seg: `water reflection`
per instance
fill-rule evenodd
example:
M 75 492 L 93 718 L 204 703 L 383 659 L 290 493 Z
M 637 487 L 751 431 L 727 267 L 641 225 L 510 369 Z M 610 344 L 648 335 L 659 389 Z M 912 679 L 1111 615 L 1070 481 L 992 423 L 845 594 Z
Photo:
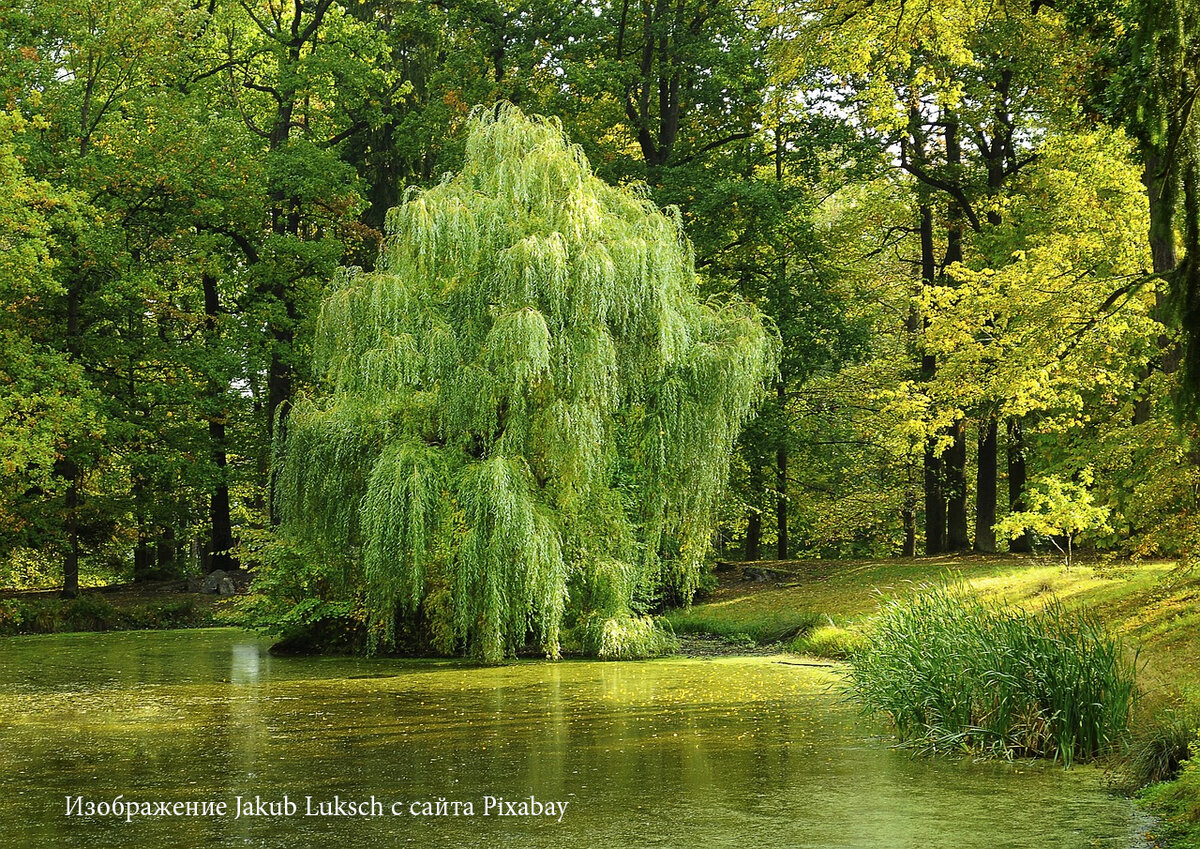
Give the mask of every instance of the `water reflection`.
M 238 643 L 231 646 L 231 666 L 230 681 L 234 684 L 254 684 L 258 682 L 260 673 L 260 668 L 264 661 L 264 656 L 259 645 L 255 643 Z
M 485 670 L 454 663 L 331 658 L 270 658 L 264 641 L 230 630 L 19 638 L 0 642 L 0 834 L 0 846 L 308 846 L 335 840 L 342 845 L 704 847 L 1042 847 L 1131 846 L 1133 825 L 1129 805 L 1102 793 L 1095 775 L 1085 770 L 915 760 L 874 738 L 832 689 L 837 679 L 826 671 L 760 659 L 612 664 L 578 662 L 532 663 Z M 290 797 L 303 810 L 304 799 L 457 800 L 481 804 L 485 795 L 570 802 L 562 823 L 491 817 L 385 817 L 357 819 L 303 817 L 84 819 L 65 816 L 65 797 L 79 795 L 98 801 L 118 796 L 166 802 Z

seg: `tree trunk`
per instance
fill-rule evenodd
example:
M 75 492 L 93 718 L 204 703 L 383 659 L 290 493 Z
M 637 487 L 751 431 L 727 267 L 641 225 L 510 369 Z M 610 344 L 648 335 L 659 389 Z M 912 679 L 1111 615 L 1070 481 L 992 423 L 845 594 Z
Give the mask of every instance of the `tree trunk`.
M 151 539 L 146 535 L 144 528 L 139 528 L 134 554 L 133 579 L 135 583 L 145 582 L 152 577 L 156 563 L 154 546 Z
M 785 448 L 781 447 L 777 450 L 777 463 L 776 476 L 778 489 L 776 503 L 777 535 L 777 559 L 786 561 L 789 557 L 788 501 L 786 492 L 787 482 L 787 466 L 788 456 Z
M 904 540 L 901 553 L 903 557 L 916 557 L 916 501 L 915 494 L 909 493 L 901 510 L 902 525 L 904 530 Z
M 787 391 L 784 379 L 788 376 L 781 372 L 781 378 L 776 385 L 780 432 L 777 433 L 776 472 L 777 559 L 782 561 L 789 559 L 788 494 L 788 420 L 786 412 Z M 781 183 L 784 175 L 783 129 L 780 125 L 775 127 L 775 178 L 777 183 Z M 787 290 L 787 255 L 780 255 L 776 275 L 776 286 L 779 292 L 779 304 L 785 303 L 785 294 Z
M 789 557 L 788 496 L 787 497 L 788 477 L 788 456 L 787 447 L 783 439 L 786 434 L 779 434 L 780 441 L 776 453 L 776 509 L 777 531 L 777 559 L 786 561 Z M 781 415 L 786 394 L 784 386 L 781 381 L 777 386 L 777 395 L 779 400 Z
M 156 564 L 160 574 L 164 576 L 174 574 L 177 556 L 176 533 L 174 525 L 165 525 L 159 529 L 156 554 Z
M 145 515 L 144 494 L 146 489 L 145 482 L 139 477 L 135 477 L 131 487 L 131 493 L 136 510 L 142 514 L 136 517 L 137 528 L 134 552 L 133 573 L 133 582 L 144 582 L 152 577 L 156 564 L 156 548 L 154 536 L 154 523 Z
M 946 548 L 947 527 L 946 504 L 943 488 L 942 459 L 933 452 L 932 440 L 927 444 L 924 454 L 925 547 L 927 556 L 943 553 Z M 920 234 L 922 278 L 924 286 L 932 285 L 936 270 L 936 260 L 934 254 L 932 209 L 927 203 L 920 207 Z M 936 360 L 934 355 L 925 353 L 921 361 L 921 379 L 926 382 L 931 381 L 936 373 Z
M 925 551 L 928 556 L 946 552 L 947 530 L 947 519 L 946 502 L 943 492 L 942 482 L 943 471 L 941 458 L 935 455 L 931 447 L 926 447 L 924 461 L 925 514 L 926 518 Z
M 64 578 L 62 594 L 65 598 L 75 598 L 78 593 L 79 563 L 80 544 L 79 540 L 77 511 L 79 504 L 79 486 L 77 473 L 73 463 L 68 463 L 69 482 L 65 498 L 65 528 L 67 539 L 67 548 L 64 560 Z
M 930 555 L 942 554 L 946 549 L 947 531 L 946 501 L 944 491 L 944 473 L 942 459 L 934 450 L 935 437 L 931 435 L 926 441 L 923 459 L 923 490 L 925 529 L 925 554 Z M 933 209 L 923 190 L 919 195 L 919 232 L 921 289 L 933 286 L 936 274 L 936 258 L 934 252 L 934 236 Z M 910 108 L 908 140 L 914 161 L 925 164 L 925 139 L 920 108 L 915 104 Z M 926 384 L 936 377 L 937 365 L 935 354 L 925 351 L 919 342 L 917 346 L 921 352 L 920 365 L 920 380 Z M 918 327 L 926 328 L 928 323 L 923 317 L 919 320 L 911 311 L 907 320 L 909 330 L 915 334 Z
M 218 463 L 218 473 L 223 477 L 210 495 L 210 523 L 211 539 L 209 563 L 210 569 L 220 569 L 230 571 L 238 569 L 240 565 L 232 553 L 233 543 L 228 486 L 224 480 L 226 467 L 224 450 L 214 448 L 214 459 Z M 224 425 L 219 426 L 219 435 L 214 438 L 214 445 L 224 441 Z M 210 425 L 210 435 L 215 428 Z
M 975 552 L 992 553 L 996 551 L 996 541 L 994 527 L 996 521 L 997 499 L 998 431 L 996 418 L 989 417 L 982 423 L 978 447 L 978 463 L 977 467 Z
M 915 557 L 917 541 L 917 495 L 914 489 L 913 473 L 910 466 L 905 497 L 901 512 L 902 526 L 905 534 L 902 546 L 902 557 Z M 915 299 L 910 306 L 906 322 L 906 330 L 909 336 L 910 354 L 919 350 L 919 334 L 921 327 L 921 317 Z
M 762 513 L 760 507 L 764 488 L 761 468 L 756 464 L 750 470 L 750 487 L 753 500 L 747 522 L 747 527 L 743 554 L 744 560 L 751 561 L 761 560 Z
M 953 443 L 944 455 L 945 474 L 945 485 L 947 500 L 947 550 L 952 551 L 964 551 L 970 549 L 967 509 L 966 472 L 966 421 L 960 418 L 952 427 Z
M 1143 144 L 1144 171 L 1143 182 L 1147 189 L 1149 210 L 1148 242 L 1151 250 L 1153 271 L 1157 274 L 1165 274 L 1175 270 L 1177 263 L 1174 224 L 1175 191 L 1172 177 L 1164 174 L 1161 155 L 1153 145 Z M 1165 332 L 1158 337 L 1158 346 L 1161 353 L 1160 368 L 1166 375 L 1175 372 L 1180 364 L 1181 350 Z M 1135 401 L 1133 424 L 1140 424 L 1148 420 L 1152 411 L 1152 399 L 1144 396 Z M 1165 325 L 1169 320 L 1167 297 L 1160 287 L 1156 294 L 1155 318 Z M 1148 367 L 1140 377 L 1139 383 L 1149 378 L 1150 371 Z
M 1155 151 L 1147 154 L 1145 178 L 1148 191 L 1150 212 L 1149 242 L 1152 254 L 1153 271 L 1157 274 L 1166 274 L 1175 270 L 1178 265 L 1176 249 L 1174 223 L 1174 208 L 1176 200 L 1173 182 L 1161 173 L 1161 159 Z M 1166 374 L 1173 374 L 1180 366 L 1182 350 L 1168 334 L 1159 335 L 1158 344 L 1162 353 L 1161 370 Z M 1156 294 L 1155 317 L 1166 326 L 1170 320 L 1170 307 L 1166 293 L 1160 289 Z
M 966 462 L 966 420 L 960 419 L 952 425 L 953 443 L 944 455 L 945 477 L 945 487 L 947 499 L 947 548 L 952 551 L 962 551 L 970 548 L 967 513 Z M 948 206 L 948 216 L 946 266 L 963 260 L 962 238 L 962 211 L 957 201 L 952 199 Z M 958 137 L 958 121 L 954 113 L 948 111 L 945 115 L 945 138 L 947 163 L 954 174 L 961 164 L 961 148 Z
M 240 566 L 231 553 L 233 542 L 227 474 L 225 385 L 221 379 L 212 378 L 208 387 L 214 410 L 208 421 L 211 454 L 218 476 L 210 496 L 210 544 L 208 561 L 210 569 L 235 570 Z M 206 274 L 202 278 L 205 300 L 206 325 L 209 346 L 214 349 L 219 347 L 217 318 L 219 310 L 219 296 L 216 277 Z
M 292 346 L 294 339 L 293 323 L 297 317 L 294 298 L 289 291 L 289 283 L 280 277 L 277 270 L 271 277 L 265 292 L 285 307 L 286 319 L 276 319 L 269 323 L 272 342 L 267 373 L 267 434 L 266 451 L 270 451 L 286 437 L 286 422 L 292 390 Z M 272 232 L 278 236 L 300 239 L 300 204 L 298 199 L 290 195 L 285 184 L 277 178 L 269 193 Z M 287 147 L 295 122 L 293 118 L 298 104 L 295 80 L 290 80 L 277 94 L 277 106 L 269 139 L 269 152 L 273 154 Z M 301 8 L 298 2 L 292 22 L 292 39 L 288 46 L 288 71 L 293 74 L 299 65 L 304 42 L 301 36 Z M 269 468 L 266 481 L 269 523 L 273 526 L 279 523 L 275 502 L 275 470 Z M 328 6 L 318 5 L 310 24 L 314 34 Z
M 1009 512 L 1020 512 L 1026 509 L 1024 497 L 1027 479 L 1023 434 L 1023 424 L 1018 417 L 1010 417 L 1007 422 L 1007 442 L 1006 446 L 1007 460 Z M 1028 553 L 1032 551 L 1031 533 L 1027 532 L 1009 542 L 1009 551 L 1016 553 Z
M 282 445 L 286 437 L 286 421 L 289 411 L 292 392 L 292 371 L 290 360 L 294 338 L 292 329 L 290 325 L 273 327 L 273 342 L 267 378 L 267 442 L 265 448 L 269 457 L 276 446 Z M 277 470 L 269 466 L 267 473 L 267 506 L 270 525 L 275 526 L 279 524 L 276 501 L 276 478 Z M 285 302 L 289 323 L 296 318 L 294 302 L 281 291 L 278 296 Z
M 1179 412 L 1195 421 L 1200 410 L 1200 166 L 1190 155 L 1182 164 L 1183 220 L 1181 229 L 1185 257 L 1172 282 L 1179 324 L 1184 332 L 1178 364 L 1182 372 L 1179 395 Z
M 1174 220 L 1176 193 L 1172 180 L 1164 172 L 1161 156 L 1156 149 L 1146 144 L 1143 149 L 1145 162 L 1143 180 L 1148 192 L 1149 212 L 1149 244 L 1152 254 L 1153 269 L 1155 273 L 1167 273 L 1177 266 Z
M 981 553 L 993 553 L 998 549 L 994 527 L 997 517 L 998 450 L 998 423 L 995 416 L 989 414 L 981 424 L 977 451 L 976 488 L 976 524 L 974 550 Z M 1002 106 L 998 107 L 997 121 L 990 146 L 980 143 L 980 151 L 986 159 L 988 193 L 990 198 L 998 198 L 1006 178 L 1006 156 L 1013 150 L 1012 141 L 1013 126 L 1008 108 L 1008 98 L 1012 77 L 1011 69 L 1001 73 L 997 90 L 1002 98 Z M 988 223 L 993 227 L 999 226 L 1002 221 L 998 204 L 990 204 L 986 214 Z M 989 336 L 995 333 L 995 322 L 989 317 L 986 324 Z M 1016 167 L 1016 161 L 1008 161 L 1009 166 Z
M 66 549 L 63 566 L 64 572 L 63 597 L 74 598 L 78 592 L 80 542 L 79 538 L 78 515 L 81 498 L 81 471 L 76 463 L 68 457 L 62 460 L 60 473 L 66 480 L 64 528 L 66 535 Z M 80 353 L 80 283 L 77 275 L 73 275 L 67 289 L 67 333 L 66 346 L 69 358 L 73 362 L 78 362 Z

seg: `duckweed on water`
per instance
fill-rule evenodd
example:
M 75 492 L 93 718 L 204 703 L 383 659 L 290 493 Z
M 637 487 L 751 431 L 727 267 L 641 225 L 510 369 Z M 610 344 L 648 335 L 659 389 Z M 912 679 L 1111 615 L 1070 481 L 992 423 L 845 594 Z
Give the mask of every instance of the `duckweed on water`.
M 884 603 L 865 646 L 851 657 L 850 690 L 867 712 L 886 716 L 903 742 L 929 752 L 958 751 L 1000 756 L 1040 756 L 1061 760 L 1068 766 L 1075 760 L 1095 757 L 1112 749 L 1127 731 L 1134 697 L 1134 663 L 1121 643 L 1090 614 L 1068 612 L 1056 602 L 1037 612 L 1008 610 L 981 599 L 959 586 L 928 588 L 911 597 Z
M 568 847 L 744 849 L 753 846 L 799 849 L 1079 849 L 1140 846 L 1130 803 L 1105 792 L 1096 770 L 913 757 L 881 744 L 838 695 L 836 671 L 770 657 L 654 660 L 640 663 L 532 662 L 482 668 L 452 662 L 353 657 L 279 657 L 268 653 L 268 639 L 229 628 L 3 638 L 0 647 L 0 849 L 124 847 L 131 849 L 291 849 L 296 846 L 559 849 Z M 404 816 L 135 817 L 66 816 L 66 797 L 110 802 L 120 793 L 126 799 L 188 802 L 283 799 L 354 800 L 406 801 Z M 562 821 L 481 815 L 485 796 L 570 802 Z M 409 816 L 408 802 L 473 800 L 477 816 Z

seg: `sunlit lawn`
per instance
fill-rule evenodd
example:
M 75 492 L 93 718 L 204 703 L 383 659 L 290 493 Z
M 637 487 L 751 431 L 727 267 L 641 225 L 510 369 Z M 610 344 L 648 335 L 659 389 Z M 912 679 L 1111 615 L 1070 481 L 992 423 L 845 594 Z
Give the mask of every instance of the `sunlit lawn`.
M 1069 568 L 1053 557 L 1025 557 L 1002 555 L 859 561 L 803 561 L 769 564 L 789 573 L 778 583 L 757 584 L 729 578 L 701 604 L 670 614 L 672 620 L 694 631 L 709 623 L 711 633 L 770 633 L 763 623 L 807 619 L 816 615 L 853 630 L 859 630 L 877 606 L 880 597 L 909 593 L 923 583 L 958 577 L 984 595 L 1023 607 L 1037 607 L 1057 598 L 1069 607 L 1090 607 L 1140 652 L 1143 688 L 1200 689 L 1200 575 L 1167 561 L 1077 563 Z

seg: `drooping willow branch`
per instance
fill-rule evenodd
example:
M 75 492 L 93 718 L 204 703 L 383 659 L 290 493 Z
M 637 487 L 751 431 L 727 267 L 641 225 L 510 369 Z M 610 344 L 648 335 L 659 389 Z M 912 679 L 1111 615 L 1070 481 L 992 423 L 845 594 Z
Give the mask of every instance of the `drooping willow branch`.
M 285 531 L 314 543 L 362 589 L 378 636 L 389 641 L 397 615 L 419 617 L 442 647 L 495 661 L 513 652 L 533 633 L 547 654 L 557 656 L 563 623 L 589 615 L 626 616 L 663 594 L 689 597 L 696 587 L 716 498 L 726 477 L 733 442 L 775 368 L 779 343 L 753 307 L 741 301 L 701 302 L 691 251 L 676 214 L 664 214 L 636 190 L 609 186 L 594 176 L 580 149 L 566 143 L 560 124 L 504 107 L 472 116 L 463 170 L 430 191 L 412 191 L 388 217 L 389 235 L 376 273 L 345 275 L 322 306 L 314 350 L 323 390 L 296 403 L 281 452 L 280 507 Z

